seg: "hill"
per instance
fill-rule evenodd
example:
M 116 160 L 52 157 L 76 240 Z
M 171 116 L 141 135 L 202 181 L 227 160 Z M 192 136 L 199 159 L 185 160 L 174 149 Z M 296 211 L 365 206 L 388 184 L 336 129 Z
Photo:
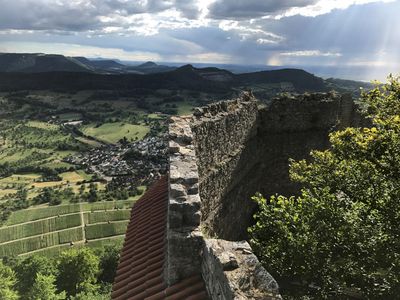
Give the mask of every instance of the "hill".
M 163 65 L 159 65 L 153 62 L 149 61 L 144 63 L 137 66 L 128 67 L 126 70 L 129 72 L 133 72 L 139 74 L 150 74 L 166 72 L 175 70 L 177 68 Z
M 369 90 L 373 88 L 372 84 L 368 82 L 362 82 L 358 81 L 348 80 L 333 78 L 329 78 L 325 80 L 325 81 L 328 87 L 339 92 L 344 93 L 348 92 L 353 94 L 356 98 L 360 96 L 360 88 L 367 90 Z
M 0 73 L 0 91 L 25 90 L 69 90 L 74 91 L 94 89 L 111 90 L 119 90 L 140 88 L 155 89 L 186 89 L 195 91 L 230 92 L 234 89 L 246 87 L 250 88 L 254 85 L 267 84 L 291 83 L 294 87 L 294 91 L 298 92 L 307 91 L 325 91 L 327 87 L 324 82 L 324 80 L 302 70 L 289 69 L 268 71 L 235 75 L 228 71 L 216 68 L 195 68 L 191 65 L 187 65 L 169 72 L 142 75 L 134 74 L 105 74 L 58 72 L 50 72 L 38 74 Z
M 310 91 L 322 91 L 327 89 L 326 85 L 323 79 L 316 76 L 303 70 L 299 69 L 281 69 L 279 70 L 263 71 L 257 72 L 240 74 L 236 75 L 236 79 L 243 84 L 252 84 L 275 83 L 288 82 L 293 84 L 294 87 L 297 92 Z
M 148 62 L 135 66 L 129 66 L 110 59 L 89 59 L 85 57 L 67 57 L 62 55 L 58 55 L 37 53 L 0 53 L 0 72 L 23 72 L 28 73 L 51 72 L 93 72 L 102 74 L 107 73 L 116 74 L 127 73 L 142 74 L 151 74 L 172 71 L 177 68 L 163 65 L 159 65 L 153 62 Z
M 127 66 L 119 63 L 113 60 L 108 60 L 104 59 L 98 60 L 90 60 L 84 57 L 74 57 L 74 58 L 89 68 L 93 69 L 95 72 L 102 73 L 125 73 L 126 71 Z
M 62 55 L 31 54 L 0 53 L 0 72 L 23 72 L 27 73 L 50 72 L 60 71 L 73 72 L 90 72 L 92 71 L 88 66 L 73 58 L 68 58 Z

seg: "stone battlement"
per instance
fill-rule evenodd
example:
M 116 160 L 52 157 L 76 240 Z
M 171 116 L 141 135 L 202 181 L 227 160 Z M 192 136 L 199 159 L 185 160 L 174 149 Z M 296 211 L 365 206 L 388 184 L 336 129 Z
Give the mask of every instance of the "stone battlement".
M 244 241 L 247 237 L 247 228 L 251 225 L 256 206 L 250 199 L 257 192 L 262 192 L 267 197 L 276 193 L 285 194 L 297 194 L 299 187 L 288 179 L 288 158 L 300 159 L 308 157 L 310 149 L 323 149 L 328 147 L 328 133 L 338 128 L 353 125 L 360 120 L 351 97 L 330 93 L 309 94 L 274 98 L 269 105 L 260 104 L 249 92 L 236 99 L 217 103 L 195 109 L 193 116 L 173 117 L 170 126 L 170 172 L 167 239 L 168 243 L 164 277 L 168 283 L 172 284 L 187 276 L 201 273 L 212 299 L 280 299 L 278 285 L 272 277 L 261 265 L 253 253 L 248 243 Z

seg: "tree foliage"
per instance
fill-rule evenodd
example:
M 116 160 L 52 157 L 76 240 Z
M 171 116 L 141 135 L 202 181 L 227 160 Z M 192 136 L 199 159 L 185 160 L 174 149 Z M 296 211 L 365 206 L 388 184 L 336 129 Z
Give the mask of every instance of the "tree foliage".
M 38 273 L 36 277 L 33 285 L 31 289 L 27 298 L 29 300 L 62 300 L 66 299 L 65 292 L 58 294 L 55 284 L 55 277 L 52 275 L 45 275 Z
M 0 300 L 15 300 L 19 299 L 18 293 L 14 290 L 14 287 L 16 283 L 16 277 L 14 271 L 9 267 L 3 264 L 3 263 L 0 259 Z
M 101 271 L 99 276 L 99 280 L 102 282 L 107 283 L 113 283 L 115 277 L 118 264 L 120 258 L 121 248 L 119 245 L 109 245 L 105 246 L 100 256 L 100 267 Z
M 397 299 L 400 292 L 400 97 L 400 84 L 397 78 L 389 77 L 389 82 L 384 85 L 377 85 L 373 90 L 362 94 L 361 101 L 365 113 L 371 120 L 372 126 L 368 128 L 350 128 L 330 134 L 331 149 L 324 151 L 311 151 L 311 161 L 291 161 L 290 177 L 303 185 L 300 197 L 273 196 L 268 201 L 258 194 L 253 198 L 259 204 L 260 210 L 255 216 L 256 224 L 249 229 L 252 244 L 263 264 L 280 282 L 286 293 L 298 299 L 303 296 L 319 299 L 345 299 L 351 295 L 371 299 Z
M 80 249 L 71 249 L 60 254 L 58 265 L 58 270 L 59 272 L 57 280 L 57 285 L 59 289 L 65 291 L 68 296 L 74 296 L 79 293 L 88 293 L 93 292 L 96 288 L 97 277 L 99 273 L 99 258 L 88 248 L 84 248 Z
M 19 291 L 23 299 L 29 293 L 37 278 L 38 274 L 45 276 L 56 275 L 56 269 L 53 262 L 49 258 L 42 256 L 32 256 L 18 262 L 15 267 L 16 275 L 18 281 L 17 284 L 18 291 Z

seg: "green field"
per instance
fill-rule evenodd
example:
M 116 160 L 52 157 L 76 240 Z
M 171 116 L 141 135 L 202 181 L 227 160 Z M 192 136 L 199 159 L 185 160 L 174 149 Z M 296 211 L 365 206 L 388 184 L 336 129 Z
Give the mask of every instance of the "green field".
M 54 168 L 61 167 L 57 164 L 66 156 L 77 150 L 65 151 L 60 150 L 61 146 L 66 149 L 77 149 L 84 144 L 76 140 L 68 133 L 64 131 L 60 125 L 52 124 L 47 122 L 37 121 L 28 121 L 4 120 L 0 122 L 0 129 L 2 137 L 2 141 L 0 145 L 0 164 L 7 163 L 16 166 L 35 166 L 42 165 L 53 162 Z
M 120 235 L 125 233 L 129 221 L 118 221 L 120 222 L 108 223 L 104 223 L 88 225 L 85 227 L 86 235 L 87 239 L 95 239 L 117 235 Z
M 85 135 L 93 137 L 98 140 L 106 143 L 115 144 L 121 139 L 125 137 L 130 141 L 143 139 L 146 134 L 150 131 L 150 128 L 144 125 L 135 125 L 122 122 L 117 122 L 113 123 L 108 123 L 97 126 L 93 124 L 86 125 L 82 127 L 82 131 Z
M 58 245 L 46 248 L 41 249 L 34 252 L 30 252 L 19 255 L 21 256 L 29 256 L 34 254 L 39 255 L 50 257 L 57 256 L 64 251 L 73 247 L 82 247 L 84 246 L 92 248 L 102 248 L 108 245 L 122 245 L 124 240 L 124 235 L 115 236 L 93 240 L 88 240 L 87 243 L 75 243 L 74 245 L 68 244 Z
M 0 228 L 0 243 L 6 242 L 31 236 L 38 235 L 55 231 L 61 230 L 72 227 L 76 227 L 81 225 L 81 217 L 79 213 L 77 213 L 72 215 L 68 215 L 35 221 L 19 225 Z
M 135 200 L 122 200 L 118 201 L 104 201 L 102 202 L 69 204 L 63 205 L 26 209 L 13 212 L 7 221 L 5 225 L 13 225 L 26 222 L 52 217 L 56 217 L 60 215 L 71 214 L 79 212 L 81 210 L 80 206 L 82 206 L 82 211 L 110 210 L 127 208 L 131 207 Z
M 130 209 L 123 209 L 125 210 L 104 211 L 97 211 L 89 213 L 85 213 L 84 218 L 85 216 L 85 223 L 90 224 L 105 222 L 112 221 L 118 221 L 125 220 L 129 219 L 130 215 Z
M 192 103 L 186 102 L 182 102 L 177 105 L 178 115 L 188 115 L 192 114 L 193 110 L 193 109 L 196 105 Z
M 24 239 L 14 240 L 15 241 L 0 244 L 0 256 L 12 256 L 34 251 L 40 249 L 50 247 L 56 245 L 64 244 L 79 241 L 83 239 L 83 236 L 81 228 L 73 228 L 65 230 L 62 231 L 49 233 Z
M 86 203 L 80 203 L 74 204 L 33 208 L 17 211 L 12 213 L 6 225 L 0 228 L 0 256 L 19 255 L 29 255 L 33 253 L 48 255 L 55 255 L 72 246 L 81 246 L 86 245 L 92 247 L 98 247 L 122 241 L 130 218 L 130 208 L 136 200 L 121 200 L 117 201 Z

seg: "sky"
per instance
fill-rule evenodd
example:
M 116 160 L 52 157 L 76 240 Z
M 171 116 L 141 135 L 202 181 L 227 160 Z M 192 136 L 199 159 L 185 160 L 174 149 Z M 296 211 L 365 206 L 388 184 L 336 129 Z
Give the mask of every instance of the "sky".
M 225 64 L 302 67 L 321 73 L 364 80 L 383 79 L 390 72 L 398 74 L 400 70 L 400 0 L 187 0 L 0 0 L 0 52 L 39 53 L 54 53 L 72 56 L 115 58 L 119 60 L 194 63 L 214 63 Z

